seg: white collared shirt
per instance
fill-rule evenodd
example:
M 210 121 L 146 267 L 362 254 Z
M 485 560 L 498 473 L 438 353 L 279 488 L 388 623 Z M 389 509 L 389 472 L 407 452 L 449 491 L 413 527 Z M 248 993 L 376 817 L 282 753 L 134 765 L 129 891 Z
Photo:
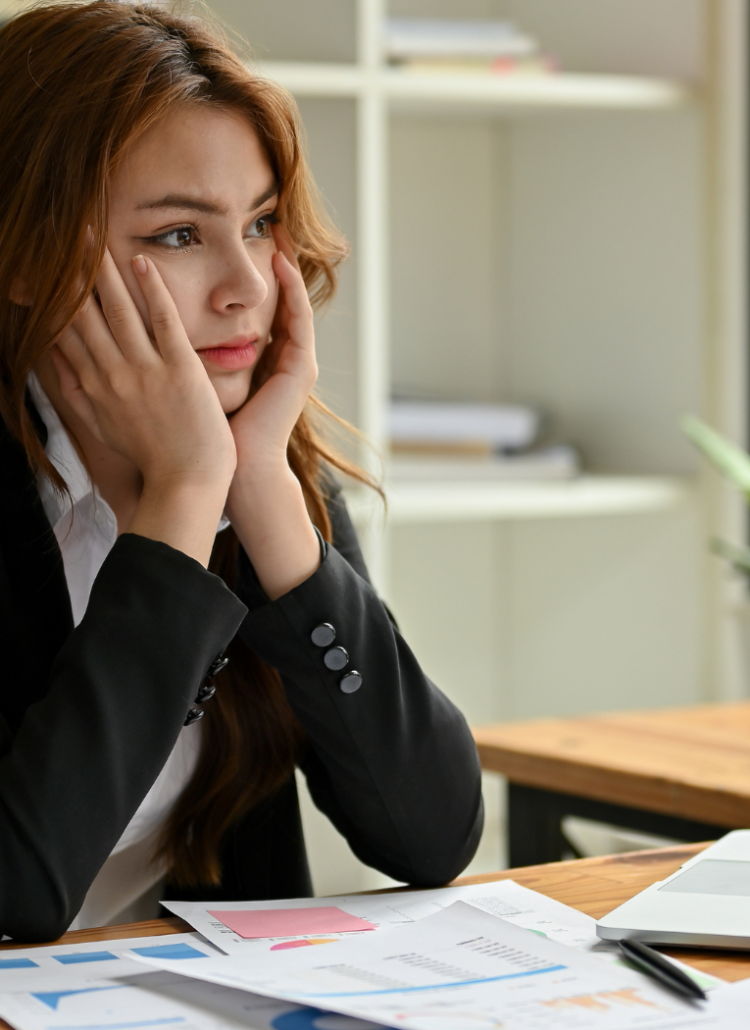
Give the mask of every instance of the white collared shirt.
M 182 730 L 168 760 L 89 889 L 82 907 L 70 929 L 156 918 L 164 868 L 150 861 L 157 836 L 178 797 L 192 776 L 199 754 L 201 729 L 199 721 Z M 58 494 L 47 477 L 40 474 L 38 483 L 42 504 L 60 546 L 75 625 L 79 624 L 85 613 L 94 579 L 117 538 L 117 523 L 114 513 L 92 482 L 56 412 L 33 373 L 29 378 L 28 385 L 34 404 L 47 429 L 46 455 L 67 484 L 71 497 Z M 223 519 L 219 530 L 229 524 Z

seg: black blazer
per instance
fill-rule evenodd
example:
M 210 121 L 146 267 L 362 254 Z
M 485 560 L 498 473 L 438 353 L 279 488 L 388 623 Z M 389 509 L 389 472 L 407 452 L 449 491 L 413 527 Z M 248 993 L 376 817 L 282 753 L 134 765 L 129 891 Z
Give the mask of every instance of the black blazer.
M 0 426 L 0 651 L 5 672 L 0 679 L 0 932 L 23 942 L 58 938 L 76 915 L 90 885 L 166 761 L 207 668 L 237 632 L 260 657 L 279 670 L 290 703 L 311 743 L 302 765 L 315 804 L 327 814 L 361 860 L 399 880 L 423 886 L 441 885 L 457 875 L 472 857 L 482 830 L 480 775 L 475 747 L 462 715 L 427 679 L 370 585 L 355 534 L 342 500 L 335 492 L 329 503 L 334 539 L 319 568 L 307 581 L 272 603 L 264 593 L 247 558 L 241 554 L 235 593 L 193 559 L 163 544 L 130 533 L 120 536 L 96 579 L 84 620 L 74 630 L 62 559 L 22 450 Z M 223 880 L 216 888 L 167 892 L 166 897 L 232 900 L 303 896 L 312 893 L 293 778 L 277 794 L 255 807 L 225 835 L 222 845 Z M 341 672 L 328 670 L 310 634 L 322 622 L 330 623 L 364 681 L 354 694 L 340 691 Z

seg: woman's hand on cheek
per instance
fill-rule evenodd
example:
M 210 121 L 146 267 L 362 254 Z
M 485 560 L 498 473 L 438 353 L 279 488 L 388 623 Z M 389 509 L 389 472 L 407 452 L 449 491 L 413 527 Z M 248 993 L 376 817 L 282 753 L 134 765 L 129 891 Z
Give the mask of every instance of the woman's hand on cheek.
M 273 266 L 279 287 L 279 297 L 269 343 L 255 372 L 255 388 L 246 404 L 230 418 L 230 426 L 236 440 L 238 463 L 230 494 L 230 506 L 233 495 L 242 485 L 263 481 L 288 468 L 286 455 L 289 438 L 317 379 L 317 365 L 315 355 L 313 314 L 306 288 L 294 253 L 282 230 L 275 228 L 275 234 L 278 250 L 273 256 Z
M 270 342 L 254 375 L 256 389 L 242 408 L 229 421 L 237 446 L 238 466 L 228 494 L 227 513 L 267 595 L 274 600 L 305 580 L 318 568 L 320 557 L 318 541 L 308 515 L 302 490 L 287 461 L 288 440 L 316 381 L 313 315 L 303 278 L 294 254 L 282 230 L 274 232 L 278 249 L 272 260 L 280 291 Z
M 130 460 L 142 474 L 145 482 L 230 480 L 236 460 L 233 440 L 216 395 L 201 362 L 187 338 L 171 296 L 152 262 L 140 256 L 133 261 L 138 283 L 147 304 L 155 339 L 149 337 L 137 307 L 107 250 L 97 278 L 98 303 L 90 296 L 70 326 L 63 331 L 56 344 L 61 353 L 53 357 L 64 398 L 89 431 L 107 446 Z

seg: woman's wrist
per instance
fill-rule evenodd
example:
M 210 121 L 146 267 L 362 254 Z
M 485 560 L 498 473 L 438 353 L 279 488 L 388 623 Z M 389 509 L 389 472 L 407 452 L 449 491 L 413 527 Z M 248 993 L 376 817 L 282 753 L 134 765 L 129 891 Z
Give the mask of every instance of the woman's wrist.
M 309 517 L 300 483 L 285 461 L 283 468 L 273 464 L 256 466 L 242 476 L 236 475 L 231 485 L 226 509 L 234 530 L 254 569 L 262 588 L 271 600 L 275 600 L 309 578 L 320 565 L 320 547 L 317 535 Z
M 226 509 L 228 516 L 233 524 L 243 522 L 243 515 L 252 511 L 257 515 L 263 512 L 273 510 L 277 511 L 282 500 L 295 502 L 298 498 L 305 505 L 301 485 L 288 463 L 285 451 L 280 457 L 269 458 L 267 461 L 257 460 L 251 465 L 245 463 L 237 468 L 229 486 Z
M 128 528 L 129 532 L 165 543 L 185 553 L 207 567 L 226 499 L 227 491 L 226 477 L 212 479 L 179 477 L 173 480 L 145 481 L 137 508 Z

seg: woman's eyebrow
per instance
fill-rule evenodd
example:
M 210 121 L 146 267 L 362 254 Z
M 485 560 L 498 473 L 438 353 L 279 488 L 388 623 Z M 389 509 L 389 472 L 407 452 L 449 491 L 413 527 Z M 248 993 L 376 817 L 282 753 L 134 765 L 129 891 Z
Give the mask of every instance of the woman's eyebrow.
M 266 190 L 257 196 L 251 204 L 248 210 L 252 212 L 264 204 L 279 192 L 279 186 L 277 182 L 273 182 Z
M 196 211 L 205 214 L 222 216 L 229 213 L 229 208 L 185 194 L 172 193 L 159 198 L 143 201 L 137 205 L 137 210 L 175 209 Z M 278 184 L 274 182 L 251 202 L 247 210 L 252 212 L 261 206 L 278 193 L 279 189 Z

